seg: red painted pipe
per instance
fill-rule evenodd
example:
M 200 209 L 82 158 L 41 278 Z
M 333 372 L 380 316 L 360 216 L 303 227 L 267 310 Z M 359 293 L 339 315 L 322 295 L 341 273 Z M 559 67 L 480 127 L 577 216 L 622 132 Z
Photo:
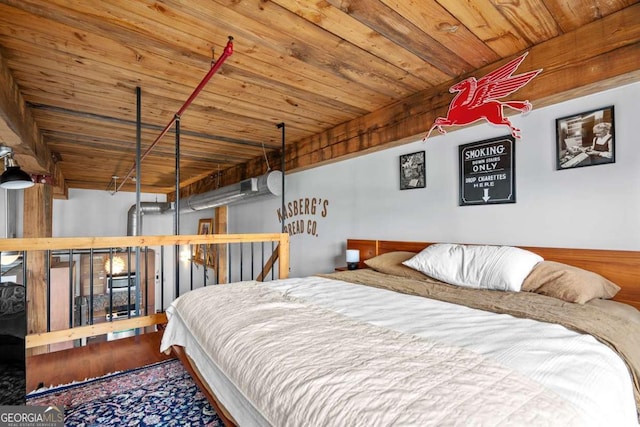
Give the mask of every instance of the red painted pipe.
M 141 163 L 160 140 L 176 122 L 177 118 L 181 116 L 206 85 L 211 78 L 218 70 L 226 59 L 233 53 L 233 37 L 229 36 L 229 39 L 224 49 L 222 54 L 211 67 L 209 71 L 175 115 L 145 152 L 141 156 L 140 161 Z M 119 191 L 136 168 L 135 162 L 133 166 L 115 191 Z

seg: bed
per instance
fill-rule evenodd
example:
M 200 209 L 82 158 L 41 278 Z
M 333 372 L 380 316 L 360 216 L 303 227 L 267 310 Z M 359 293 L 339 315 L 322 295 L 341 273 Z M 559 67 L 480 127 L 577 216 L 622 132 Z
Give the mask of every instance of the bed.
M 640 252 L 541 248 L 513 248 L 523 259 L 463 251 L 480 249 L 492 251 L 498 247 L 364 240 L 349 240 L 347 247 L 360 250 L 362 269 L 260 283 L 251 281 L 194 290 L 176 299 L 167 312 L 169 321 L 163 336 L 161 351 L 173 351 L 185 364 L 227 425 L 327 426 L 360 425 L 598 425 L 637 426 L 640 403 L 640 313 L 631 306 L 640 304 Z M 543 280 L 568 277 L 587 283 L 577 296 L 564 288 L 561 296 Z M 498 277 L 486 276 L 486 268 L 467 264 L 472 258 L 484 265 L 508 265 L 508 274 Z M 443 280 L 437 267 L 452 266 L 450 255 L 465 268 L 449 269 Z M 463 270 L 463 280 L 480 279 L 480 286 L 457 283 Z M 504 285 L 505 289 L 486 289 L 486 283 Z M 413 261 L 412 269 L 403 263 Z

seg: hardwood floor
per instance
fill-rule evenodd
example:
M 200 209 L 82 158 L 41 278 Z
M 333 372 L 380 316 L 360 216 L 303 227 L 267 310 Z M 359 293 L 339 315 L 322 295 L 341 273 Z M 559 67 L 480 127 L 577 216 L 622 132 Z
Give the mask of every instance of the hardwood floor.
M 46 386 L 54 386 L 101 376 L 112 372 L 130 369 L 172 358 L 159 351 L 162 331 L 158 331 L 112 341 L 96 343 L 81 347 L 28 357 L 26 361 L 26 384 L 27 392 L 35 390 L 42 384 Z

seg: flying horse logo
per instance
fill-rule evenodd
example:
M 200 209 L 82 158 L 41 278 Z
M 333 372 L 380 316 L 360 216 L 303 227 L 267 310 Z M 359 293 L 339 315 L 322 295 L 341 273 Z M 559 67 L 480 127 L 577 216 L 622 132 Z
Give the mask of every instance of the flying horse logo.
M 505 106 L 525 113 L 531 110 L 531 104 L 527 101 L 508 101 L 502 102 L 497 100 L 509 95 L 525 85 L 543 70 L 541 69 L 513 76 L 513 74 L 524 59 L 528 53 L 524 54 L 478 80 L 474 77 L 468 78 L 450 87 L 449 92 L 457 94 L 451 102 L 448 110 L 447 117 L 438 117 L 422 141 L 429 137 L 433 129 L 437 129 L 440 133 L 445 134 L 444 126 L 466 125 L 483 119 L 495 125 L 508 126 L 511 130 L 512 136 L 520 138 L 520 129 L 514 127 L 510 120 L 504 117 L 503 109 Z

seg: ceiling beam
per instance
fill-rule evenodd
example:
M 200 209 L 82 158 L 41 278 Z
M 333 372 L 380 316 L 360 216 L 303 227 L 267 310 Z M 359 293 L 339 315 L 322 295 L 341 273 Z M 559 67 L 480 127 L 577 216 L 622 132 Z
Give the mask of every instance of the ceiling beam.
M 512 99 L 529 100 L 535 109 L 639 80 L 638 58 L 640 58 L 640 4 L 636 4 L 571 32 L 534 46 L 518 69 L 518 73 L 540 69 L 544 69 L 534 80 L 514 94 Z M 287 170 L 301 170 L 353 156 L 421 139 L 437 117 L 446 116 L 452 96 L 449 92 L 449 87 L 469 76 L 480 78 L 502 65 L 515 56 L 482 68 L 436 87 L 422 91 L 381 109 L 292 144 L 286 154 Z M 452 127 L 446 131 L 456 130 Z
M 111 123 L 129 126 L 134 129 L 137 124 L 136 121 L 98 114 L 79 111 L 66 108 L 49 105 L 27 103 L 28 107 L 33 110 L 40 110 L 57 113 L 75 118 L 93 120 L 97 122 Z M 201 132 L 181 129 L 181 136 L 190 136 L 200 138 L 205 140 L 222 141 L 243 146 L 247 146 L 260 148 L 264 145 L 259 142 L 252 141 L 244 139 L 233 138 L 224 136 Z M 163 130 L 164 126 L 157 125 L 143 122 L 140 128 L 153 130 L 158 132 Z M 166 134 L 175 134 L 175 128 L 171 127 Z
M 0 53 L 0 142 L 12 148 L 16 158 L 22 169 L 31 174 L 46 175 L 51 175 L 55 181 L 53 192 L 55 198 L 67 198 L 68 190 L 63 175 L 53 160 L 51 153 L 43 141 L 42 135 L 23 97 L 3 56 Z
M 535 108 L 546 106 L 640 80 L 638 61 L 640 57 L 640 4 L 636 4 L 592 23 L 533 47 L 517 72 L 521 73 L 542 68 L 542 73 L 514 95 L 514 99 L 530 100 Z M 381 109 L 339 125 L 313 136 L 288 144 L 286 151 L 286 172 L 300 171 L 374 151 L 418 140 L 424 136 L 437 117 L 446 115 L 452 96 L 448 90 L 450 86 L 470 76 L 480 78 L 516 56 L 489 65 L 447 83 L 417 93 Z M 221 172 L 220 185 L 226 185 L 264 173 L 266 169 L 264 158 L 257 157 L 249 162 Z M 181 197 L 210 190 L 211 182 L 200 181 L 185 187 L 181 190 Z M 274 153 L 270 164 L 280 164 L 279 153 Z M 455 131 L 454 127 L 446 131 Z

